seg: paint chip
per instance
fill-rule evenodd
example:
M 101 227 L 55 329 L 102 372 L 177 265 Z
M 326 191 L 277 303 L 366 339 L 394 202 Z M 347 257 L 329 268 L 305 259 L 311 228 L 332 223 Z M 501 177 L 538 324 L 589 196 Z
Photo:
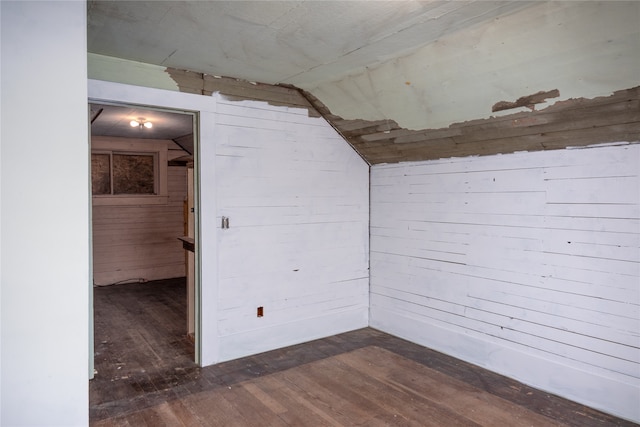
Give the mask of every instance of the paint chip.
M 492 106 L 492 112 L 496 112 L 520 107 L 526 107 L 532 110 L 535 110 L 535 104 L 546 102 L 546 98 L 553 98 L 561 96 L 558 89 L 555 89 L 550 91 L 541 91 L 531 95 L 525 96 L 518 98 L 515 102 L 503 101 L 498 102 Z

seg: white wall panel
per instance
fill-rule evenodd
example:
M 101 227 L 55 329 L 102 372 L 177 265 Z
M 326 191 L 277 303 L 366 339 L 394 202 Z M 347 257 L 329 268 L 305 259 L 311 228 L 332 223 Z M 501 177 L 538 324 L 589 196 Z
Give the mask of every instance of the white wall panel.
M 90 80 L 88 93 L 93 99 L 198 111 L 200 120 L 199 180 L 201 297 L 201 364 L 206 365 L 367 326 L 368 322 L 369 197 L 368 193 L 369 167 L 323 119 L 308 117 L 307 110 L 273 106 L 255 101 L 231 102 L 216 94 L 210 97 Z M 230 217 L 230 229 L 221 229 L 221 216 Z M 255 313 L 258 306 L 264 307 L 264 317 L 258 318 Z
M 374 166 L 371 175 L 371 325 L 560 395 L 635 421 L 640 420 L 640 315 L 640 144 L 614 146 Z
M 219 100 L 217 108 L 216 144 L 216 182 L 219 214 L 230 218 L 230 228 L 220 231 L 219 252 L 219 312 L 218 327 L 221 361 L 368 326 L 368 167 L 323 119 L 307 117 L 307 111 L 250 101 L 238 102 Z M 264 317 L 257 318 L 258 306 L 264 307 Z
M 86 5 L 84 1 L 36 2 L 1 1 L 0 6 L 1 60 L 1 183 L 1 296 L 1 378 L 0 425 L 5 426 L 80 426 L 88 424 L 89 322 L 89 188 L 89 154 L 87 112 Z M 37 105 L 43 113 L 36 116 L 28 113 Z

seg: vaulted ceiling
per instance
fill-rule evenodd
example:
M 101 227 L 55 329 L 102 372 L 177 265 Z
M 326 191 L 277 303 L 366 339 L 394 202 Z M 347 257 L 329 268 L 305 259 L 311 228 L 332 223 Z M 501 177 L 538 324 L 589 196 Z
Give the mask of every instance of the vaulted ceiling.
M 166 1 L 159 2 L 137 1 L 91 1 L 89 5 L 89 50 L 93 52 L 148 63 L 267 83 L 288 83 L 302 86 L 342 77 L 357 69 L 374 66 L 409 53 L 448 34 L 531 6 L 532 2 L 460 1 L 449 2 L 435 1 L 195 1 L 186 2 Z
M 320 105 L 331 122 L 351 124 L 358 120 L 370 123 L 371 143 L 385 138 L 384 131 L 403 138 L 428 129 L 444 129 L 455 123 L 545 108 L 555 102 L 581 97 L 594 98 L 640 85 L 640 1 L 469 1 L 88 1 L 88 49 L 89 53 L 170 68 L 189 70 L 211 76 L 226 76 L 253 82 L 293 85 L 301 89 Z M 491 111 L 496 104 L 513 106 L 504 112 Z M 548 93 L 532 103 L 524 102 L 540 92 Z

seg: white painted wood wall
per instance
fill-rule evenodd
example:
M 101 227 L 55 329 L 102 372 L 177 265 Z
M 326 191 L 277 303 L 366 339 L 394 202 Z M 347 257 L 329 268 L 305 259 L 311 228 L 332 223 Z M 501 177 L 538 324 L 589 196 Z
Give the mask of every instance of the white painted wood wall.
M 371 326 L 424 345 L 560 395 L 635 421 L 640 421 L 640 213 L 640 148 L 639 144 L 374 166 L 371 172 Z
M 88 426 L 89 320 L 89 173 L 89 160 L 87 108 L 87 66 L 86 49 L 87 7 L 85 2 L 14 2 L 0 1 L 1 73 L 0 108 L 0 180 L 2 184 L 0 194 L 0 325 L 0 426 Z M 43 114 L 25 114 L 36 105 Z
M 232 102 L 218 98 L 215 134 L 216 145 L 215 186 L 219 216 L 229 217 L 230 229 L 218 229 L 218 330 L 220 360 L 227 360 L 368 326 L 368 166 L 322 118 L 309 118 L 306 110 L 272 106 L 256 101 Z M 264 307 L 264 317 L 257 317 L 257 307 Z M 213 187 L 207 182 L 202 182 L 202 192 Z
M 167 168 L 168 178 L 168 204 L 132 205 L 93 205 L 93 283 L 98 286 L 129 282 L 158 280 L 185 276 L 185 252 L 178 238 L 184 235 L 184 223 L 183 202 L 187 196 L 187 176 L 186 167 L 175 166 Z

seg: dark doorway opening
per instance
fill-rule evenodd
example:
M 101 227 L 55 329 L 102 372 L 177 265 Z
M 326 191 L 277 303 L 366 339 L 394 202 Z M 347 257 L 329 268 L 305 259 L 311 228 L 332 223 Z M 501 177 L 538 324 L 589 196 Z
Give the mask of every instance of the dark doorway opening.
M 197 130 L 195 113 L 173 111 L 128 105 L 90 103 L 92 171 L 92 272 L 93 280 L 94 382 L 111 382 L 113 395 L 108 397 L 91 394 L 92 405 L 130 395 L 126 390 L 153 390 L 164 385 L 179 372 L 186 372 L 196 367 L 195 307 L 196 303 L 195 253 L 197 249 L 194 222 L 194 159 Z M 185 250 L 184 239 L 191 241 L 190 250 Z

